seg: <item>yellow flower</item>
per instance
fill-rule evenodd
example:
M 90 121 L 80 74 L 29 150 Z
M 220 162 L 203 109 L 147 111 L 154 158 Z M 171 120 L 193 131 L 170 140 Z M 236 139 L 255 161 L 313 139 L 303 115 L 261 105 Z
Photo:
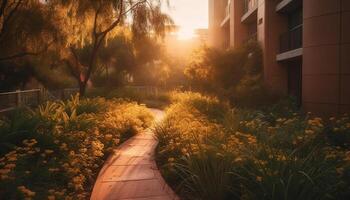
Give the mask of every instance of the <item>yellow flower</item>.
M 55 196 L 51 195 L 49 197 L 48 195 L 48 200 L 55 200 L 56 199 Z
M 8 159 L 8 161 L 13 162 L 13 161 L 17 161 L 17 157 L 12 157 Z
M 344 169 L 345 168 L 343 168 L 339 167 L 341 168 L 336 168 L 336 170 L 339 175 L 343 175 Z
M 116 139 L 114 140 L 115 144 L 119 144 L 120 140 L 121 139 Z
M 314 132 L 313 130 L 312 130 L 305 130 L 305 133 L 310 135 L 315 133 Z
M 106 140 L 111 140 L 113 136 L 112 134 L 106 134 L 105 137 Z
M 9 176 L 7 175 L 1 175 L 0 178 L 0 180 L 4 180 L 9 179 Z
M 6 169 L 12 169 L 16 167 L 16 164 L 8 164 L 3 167 Z
M 256 179 L 259 183 L 260 182 L 262 181 L 262 177 L 261 176 L 257 176 Z
M 48 171 L 51 172 L 56 172 L 60 170 L 57 168 L 49 168 Z
M 10 172 L 12 171 L 9 169 L 0 169 L 0 175 L 5 175 L 9 173 Z
M 26 197 L 34 197 L 36 193 L 31 191 L 31 190 L 28 189 L 24 186 L 20 186 L 16 188 L 23 193 Z
M 86 153 L 87 152 L 87 148 L 83 148 L 79 150 L 81 153 Z
M 55 151 L 48 149 L 44 151 L 46 152 L 44 153 L 49 154 L 51 154 Z

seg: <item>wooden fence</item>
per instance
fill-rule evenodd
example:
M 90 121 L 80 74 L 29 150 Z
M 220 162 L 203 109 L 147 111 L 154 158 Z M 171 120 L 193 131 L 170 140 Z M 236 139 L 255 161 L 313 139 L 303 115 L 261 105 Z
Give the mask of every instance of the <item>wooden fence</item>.
M 26 106 L 33 107 L 37 106 L 42 102 L 49 100 L 65 100 L 71 96 L 71 95 L 75 95 L 80 90 L 77 88 L 68 88 L 66 89 L 50 91 L 45 89 L 41 89 L 25 90 L 21 91 L 19 90 L 11 92 L 0 93 L 0 113 L 6 112 L 14 109 L 17 107 L 22 106 Z

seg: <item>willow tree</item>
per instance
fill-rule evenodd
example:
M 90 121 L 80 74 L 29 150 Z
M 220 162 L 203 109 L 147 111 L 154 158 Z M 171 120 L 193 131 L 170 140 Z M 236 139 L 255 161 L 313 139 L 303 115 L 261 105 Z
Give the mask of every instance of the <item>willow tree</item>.
M 66 55 L 65 62 L 70 69 L 71 73 L 75 77 L 79 84 L 81 96 L 85 94 L 86 88 L 92 74 L 96 68 L 98 53 L 102 45 L 106 45 L 108 39 L 114 36 L 120 27 L 130 27 L 135 36 L 142 35 L 156 35 L 158 36 L 163 34 L 167 23 L 171 22 L 168 16 L 161 12 L 161 0 L 48 0 L 47 5 L 52 8 L 54 13 L 56 13 L 56 23 L 61 27 L 61 31 L 65 42 L 64 46 L 69 50 L 69 54 Z M 88 60 L 83 60 L 78 52 L 80 49 L 88 47 L 87 52 L 88 56 L 84 56 Z
M 55 33 L 59 33 L 56 26 L 52 22 L 51 18 L 52 14 L 46 5 L 40 0 L 1 0 L 0 7 L 0 61 L 11 61 L 28 56 L 34 56 L 39 55 L 47 51 L 51 44 L 53 44 L 57 38 Z

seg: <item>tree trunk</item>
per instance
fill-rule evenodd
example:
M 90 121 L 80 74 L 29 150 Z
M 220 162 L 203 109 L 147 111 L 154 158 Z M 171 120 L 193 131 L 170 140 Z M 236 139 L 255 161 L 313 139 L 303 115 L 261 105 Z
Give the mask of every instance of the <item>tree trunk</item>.
M 79 93 L 81 97 L 85 96 L 86 90 L 86 83 L 84 81 L 80 81 L 79 84 Z
M 94 47 L 93 47 L 89 62 L 87 72 L 81 84 L 80 85 L 80 95 L 83 96 L 84 96 L 86 92 L 86 88 L 87 84 L 90 79 L 93 69 L 94 68 L 97 55 L 99 49 L 103 40 L 105 37 L 105 35 L 103 35 L 99 38 L 96 38 L 94 42 Z

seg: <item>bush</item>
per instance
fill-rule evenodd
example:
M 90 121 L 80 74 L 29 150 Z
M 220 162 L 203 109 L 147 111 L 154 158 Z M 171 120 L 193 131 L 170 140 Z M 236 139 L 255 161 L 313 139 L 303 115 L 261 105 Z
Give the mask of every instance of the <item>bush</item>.
M 172 96 L 174 102 L 166 111 L 167 115 L 164 121 L 156 127 L 155 131 L 159 141 L 159 146 L 157 152 L 157 160 L 165 177 L 184 199 L 349 199 L 350 184 L 349 177 L 350 167 L 349 150 L 341 146 L 334 146 L 334 139 L 329 137 L 329 127 L 321 118 L 313 117 L 296 112 L 292 107 L 288 106 L 290 101 L 284 101 L 275 106 L 261 110 L 233 109 L 214 98 L 195 93 L 177 93 Z M 347 118 L 341 120 L 331 119 L 339 125 L 330 125 L 344 128 L 335 130 L 346 130 Z M 216 114 L 215 110 L 220 110 L 220 115 Z
M 152 115 L 146 108 L 135 103 L 116 99 L 108 101 L 102 98 L 90 99 L 81 99 L 77 96 L 66 102 L 49 102 L 34 110 L 26 110 L 0 122 L 1 135 L 0 142 L 2 146 L 0 159 L 0 196 L 4 199 L 45 199 L 49 198 L 64 199 L 87 199 L 91 190 L 98 172 L 108 154 L 122 141 L 134 134 L 140 129 L 148 127 L 152 120 Z
M 147 105 L 148 107 L 157 108 L 162 108 L 169 104 L 169 97 L 168 92 L 163 91 L 159 90 L 155 91 L 156 89 L 155 87 L 153 92 L 149 89 L 151 88 L 137 89 L 130 87 L 124 87 L 126 88 L 122 88 L 116 89 L 111 91 L 108 95 L 109 98 L 122 98 L 127 99 L 138 102 L 139 103 Z

